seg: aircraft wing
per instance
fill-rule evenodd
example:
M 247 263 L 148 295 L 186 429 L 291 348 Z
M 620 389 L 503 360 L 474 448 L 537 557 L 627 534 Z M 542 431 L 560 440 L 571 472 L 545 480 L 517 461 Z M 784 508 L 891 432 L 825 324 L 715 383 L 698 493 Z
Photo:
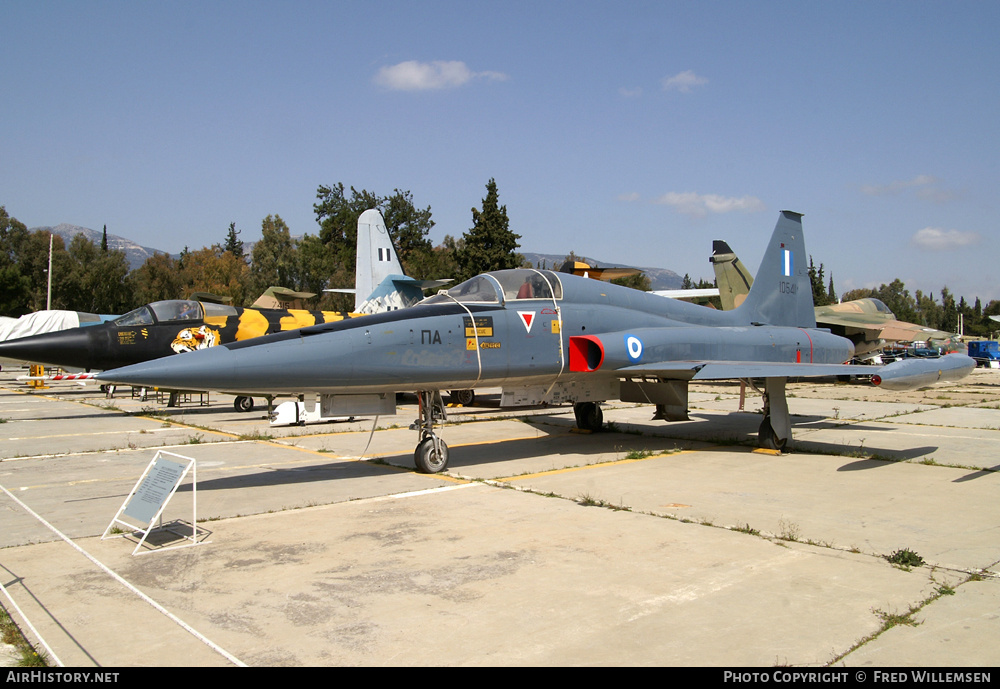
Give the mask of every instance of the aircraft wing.
M 444 287 L 454 281 L 453 279 L 423 280 L 417 280 L 409 277 L 410 284 L 414 284 L 422 290 L 437 289 Z
M 863 367 L 846 364 L 775 363 L 767 362 L 718 362 L 696 361 L 678 362 L 674 361 L 641 364 L 618 369 L 617 373 L 623 377 L 656 376 L 660 377 L 693 380 L 726 380 L 748 378 L 786 377 L 790 378 L 807 377 L 820 377 L 850 375 L 869 375 L 876 372 L 877 367 Z
M 956 381 L 967 375 L 975 366 L 975 361 L 966 355 L 956 353 L 937 358 L 913 358 L 900 360 L 884 366 L 865 366 L 845 364 L 786 363 L 776 362 L 723 362 L 673 361 L 649 363 L 629 366 L 617 369 L 616 374 L 621 377 L 655 376 L 670 379 L 693 380 L 724 380 L 754 378 L 799 378 L 841 376 L 870 376 L 874 384 L 888 390 L 909 390 L 943 381 Z
M 881 339 L 905 342 L 914 341 L 923 341 L 931 339 L 948 339 L 953 335 L 936 329 L 900 321 L 889 321 L 882 326 L 880 335 Z
M 721 295 L 719 289 L 715 288 L 707 288 L 705 289 L 689 289 L 667 290 L 654 290 L 651 294 L 676 299 L 690 299 L 712 297 Z
M 420 280 L 407 276 L 401 275 L 399 276 L 394 276 L 392 280 L 393 284 L 397 285 L 412 285 L 417 287 L 422 290 L 435 289 L 443 287 L 453 282 L 453 279 L 425 280 Z M 356 289 L 350 288 L 325 288 L 323 292 L 352 294 L 356 294 Z
M 846 333 L 864 333 L 865 340 L 870 341 L 883 340 L 887 342 L 907 342 L 933 340 L 946 340 L 955 336 L 951 333 L 937 330 L 933 328 L 898 320 L 888 320 L 881 322 L 863 322 L 855 315 L 841 317 L 828 311 L 817 315 L 817 324 L 828 327 L 835 326 L 843 328 Z

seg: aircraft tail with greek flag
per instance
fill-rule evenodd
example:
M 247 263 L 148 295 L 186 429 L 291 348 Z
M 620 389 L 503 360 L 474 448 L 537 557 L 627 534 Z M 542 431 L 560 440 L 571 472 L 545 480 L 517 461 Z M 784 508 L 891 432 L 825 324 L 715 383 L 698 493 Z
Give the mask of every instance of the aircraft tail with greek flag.
M 749 293 L 744 302 L 734 311 L 744 316 L 740 319 L 753 324 L 809 328 L 816 328 L 811 282 L 808 273 L 802 225 L 802 214 L 790 211 L 781 211 L 773 234 Z

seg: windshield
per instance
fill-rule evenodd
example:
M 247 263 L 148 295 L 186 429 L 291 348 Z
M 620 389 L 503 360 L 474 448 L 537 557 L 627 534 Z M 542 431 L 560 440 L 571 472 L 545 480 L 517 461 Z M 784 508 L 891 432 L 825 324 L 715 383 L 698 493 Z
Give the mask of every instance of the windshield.
M 461 302 L 484 303 L 500 303 L 495 283 L 485 275 L 480 275 L 464 282 L 446 291 L 430 297 L 421 303 L 426 304 L 434 304 L 450 302 L 454 300 Z
M 202 308 L 199 302 L 186 300 L 171 300 L 167 301 L 156 302 L 150 305 L 157 320 L 161 322 L 168 321 L 202 320 Z
M 513 270 L 497 271 L 475 277 L 447 290 L 424 300 L 421 304 L 438 304 L 451 301 L 481 303 L 500 303 L 500 295 L 498 288 L 502 289 L 503 301 L 534 299 L 545 299 L 549 300 L 562 298 L 562 286 L 558 278 L 551 270 L 515 269 Z
M 154 322 L 152 316 L 148 307 L 144 306 L 132 311 L 112 321 L 119 326 L 129 326 L 150 325 Z
M 877 299 L 873 298 L 871 300 L 875 307 L 878 312 L 887 314 L 892 315 L 892 313 L 888 306 L 883 302 Z
M 499 271 L 490 274 L 500 282 L 504 292 L 505 301 L 524 299 L 562 299 L 561 284 L 557 277 L 549 270 L 517 269 L 507 271 Z

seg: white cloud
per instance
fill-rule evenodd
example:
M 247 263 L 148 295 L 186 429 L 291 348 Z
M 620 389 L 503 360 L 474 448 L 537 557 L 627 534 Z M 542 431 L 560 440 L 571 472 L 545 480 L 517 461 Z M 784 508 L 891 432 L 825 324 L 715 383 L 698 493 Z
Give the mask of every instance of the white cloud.
M 710 213 L 717 214 L 735 212 L 757 212 L 766 210 L 765 204 L 756 197 L 746 196 L 738 198 L 732 197 L 725 197 L 714 194 L 700 194 L 693 192 L 669 192 L 656 199 L 655 203 L 672 206 L 679 212 L 696 217 L 704 217 Z
M 911 239 L 912 243 L 921 248 L 934 251 L 949 250 L 978 243 L 982 237 L 977 232 L 962 232 L 954 229 L 944 230 L 939 228 L 927 227 L 916 232 Z
M 862 192 L 867 195 L 876 196 L 894 195 L 899 194 L 907 189 L 915 187 L 924 187 L 937 183 L 936 179 L 929 175 L 919 175 L 910 180 L 897 180 L 884 185 L 867 185 L 862 187 Z
M 502 81 L 508 78 L 505 74 L 493 71 L 473 72 L 462 61 L 437 61 L 429 62 L 405 61 L 395 65 L 383 67 L 378 71 L 374 78 L 375 83 L 392 90 L 412 91 L 435 90 L 460 87 L 473 79 L 479 78 Z
M 925 200 L 936 203 L 944 203 L 952 201 L 959 197 L 955 192 L 947 189 L 929 188 L 923 188 L 917 191 L 918 197 Z
M 687 70 L 670 77 L 665 77 L 662 81 L 663 90 L 676 90 L 682 93 L 690 93 L 692 87 L 707 84 L 708 82 L 707 78 L 701 77 L 697 75 L 691 70 Z
M 619 201 L 630 202 L 634 202 L 640 200 L 640 195 L 636 192 L 631 192 L 629 193 L 622 193 L 617 197 Z

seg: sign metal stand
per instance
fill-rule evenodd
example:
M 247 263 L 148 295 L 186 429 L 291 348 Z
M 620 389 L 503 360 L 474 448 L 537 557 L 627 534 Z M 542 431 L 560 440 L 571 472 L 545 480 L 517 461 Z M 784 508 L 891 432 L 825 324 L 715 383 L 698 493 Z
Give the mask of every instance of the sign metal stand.
M 154 528 L 171 532 L 190 542 L 178 545 L 164 547 L 157 550 L 166 550 L 197 545 L 203 542 L 198 540 L 197 514 L 197 476 L 195 459 L 160 450 L 157 452 L 108 526 L 101 538 L 106 539 L 117 523 L 134 532 L 142 532 L 142 537 L 131 555 L 137 554 Z M 167 504 L 190 471 L 192 476 L 192 505 L 191 534 L 182 533 L 162 524 L 162 514 Z M 148 526 L 140 527 L 122 518 L 126 517 Z M 208 533 L 203 530 L 202 535 Z

